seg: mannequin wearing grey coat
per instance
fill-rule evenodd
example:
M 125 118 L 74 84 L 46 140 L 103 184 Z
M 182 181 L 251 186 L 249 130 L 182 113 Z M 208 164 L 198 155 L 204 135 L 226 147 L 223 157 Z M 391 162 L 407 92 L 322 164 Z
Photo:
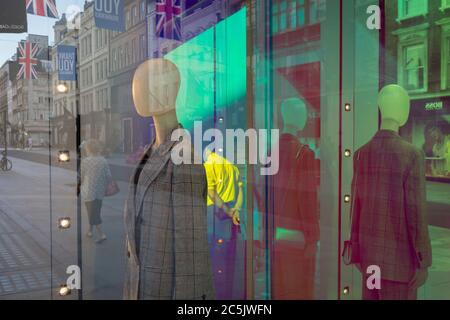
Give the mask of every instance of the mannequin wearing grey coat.
M 167 140 L 155 149 L 147 148 L 134 173 L 131 178 L 128 197 L 124 214 L 126 233 L 127 261 L 124 288 L 124 299 L 215 299 L 215 294 L 207 238 L 207 213 L 206 206 L 207 184 L 203 165 L 192 165 L 188 164 L 174 165 L 170 158 L 170 151 L 177 142 Z

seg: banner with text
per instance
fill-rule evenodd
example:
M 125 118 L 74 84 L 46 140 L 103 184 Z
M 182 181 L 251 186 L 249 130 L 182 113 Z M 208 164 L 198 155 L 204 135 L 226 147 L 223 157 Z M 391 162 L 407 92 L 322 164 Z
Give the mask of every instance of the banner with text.
M 95 0 L 94 8 L 94 12 L 95 24 L 97 28 L 109 29 L 110 30 L 122 32 L 125 31 L 124 6 L 124 0 Z
M 58 76 L 59 80 L 64 81 L 76 81 L 76 47 L 68 45 L 59 45 L 57 48 L 57 62 Z
M 25 5 L 25 0 L 18 0 L 12 1 L 0 0 L 0 33 L 22 33 L 27 32 L 27 21 Z

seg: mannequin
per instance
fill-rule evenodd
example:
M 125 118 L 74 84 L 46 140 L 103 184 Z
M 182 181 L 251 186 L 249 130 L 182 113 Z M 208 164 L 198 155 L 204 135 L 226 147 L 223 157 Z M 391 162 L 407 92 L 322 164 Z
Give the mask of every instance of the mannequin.
M 353 198 L 352 213 L 351 241 L 356 253 L 355 262 L 363 277 L 363 299 L 378 300 L 412 300 L 417 298 L 417 289 L 425 283 L 427 276 L 427 269 L 431 264 L 431 249 L 425 205 L 425 188 L 424 155 L 422 151 L 404 140 L 398 134 L 399 128 L 405 125 L 409 117 L 410 101 L 408 94 L 403 88 L 397 85 L 388 85 L 379 92 L 378 104 L 382 119 L 381 128 L 368 143 L 355 152 L 352 191 Z M 381 282 L 378 288 L 373 286 L 366 273 L 367 267 L 377 265 L 381 271 Z
M 379 94 L 378 100 L 378 104 L 382 119 L 381 130 L 390 130 L 399 133 L 399 128 L 405 125 L 409 117 L 410 107 L 410 99 L 408 93 L 401 87 L 397 85 L 388 85 L 381 90 Z
M 180 86 L 180 75 L 175 65 L 168 60 L 162 59 L 154 59 L 143 63 L 136 71 L 133 79 L 132 88 L 132 93 L 137 113 L 143 117 L 153 117 L 156 133 L 155 146 L 158 147 L 166 136 L 170 134 L 172 130 L 178 127 L 178 121 L 175 106 L 177 94 Z
M 171 141 L 171 132 L 180 127 L 176 115 L 175 104 L 180 84 L 180 77 L 177 67 L 171 62 L 164 59 L 153 59 L 145 62 L 138 67 L 133 78 L 132 93 L 137 113 L 143 117 L 153 116 L 155 125 L 156 136 L 150 147 L 145 150 L 144 154 L 131 178 L 129 192 L 125 210 L 126 243 L 128 251 L 127 268 L 124 287 L 124 299 L 211 299 L 215 298 L 207 237 L 206 202 L 207 184 L 203 165 L 187 164 L 174 165 L 171 158 L 171 150 L 179 141 Z
M 314 289 L 315 259 L 319 237 L 317 198 L 317 187 L 315 179 L 315 158 L 314 153 L 308 146 L 301 143 L 298 138 L 302 135 L 308 119 L 308 111 L 305 102 L 298 98 L 291 98 L 284 101 L 281 106 L 281 113 L 283 121 L 282 133 L 280 137 L 279 147 L 280 153 L 280 162 L 278 174 L 273 177 L 274 203 L 274 216 L 275 238 L 272 273 L 272 299 L 314 299 Z

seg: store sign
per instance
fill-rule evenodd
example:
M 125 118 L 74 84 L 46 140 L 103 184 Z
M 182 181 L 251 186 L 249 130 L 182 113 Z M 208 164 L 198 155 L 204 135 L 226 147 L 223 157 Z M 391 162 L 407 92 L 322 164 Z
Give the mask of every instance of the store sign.
M 76 81 L 76 47 L 67 45 L 59 45 L 57 48 L 57 62 L 58 76 L 59 80 L 64 81 Z
M 443 108 L 444 103 L 441 101 L 437 101 L 439 102 L 429 102 L 425 104 L 425 109 L 426 111 L 435 110 L 442 110 Z
M 450 97 L 439 97 L 437 98 L 424 99 L 416 100 L 412 100 L 411 103 L 412 108 L 412 112 L 418 114 L 427 114 L 431 113 L 446 114 L 450 112 Z
M 122 32 L 125 31 L 124 6 L 124 0 L 95 0 L 94 8 L 94 12 L 95 24 L 97 28 L 110 29 L 108 30 L 118 31 Z
M 27 22 L 26 11 L 25 0 L 6 1 L 2 0 L 0 3 L 0 33 L 22 33 L 27 32 Z

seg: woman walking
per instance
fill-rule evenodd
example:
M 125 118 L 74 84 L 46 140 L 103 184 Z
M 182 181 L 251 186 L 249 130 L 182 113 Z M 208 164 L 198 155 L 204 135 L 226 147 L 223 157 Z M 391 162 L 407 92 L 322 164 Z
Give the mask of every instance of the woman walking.
M 84 146 L 86 153 L 86 158 L 83 159 L 81 163 L 81 196 L 85 204 L 89 221 L 89 230 L 86 236 L 92 238 L 94 226 L 96 228 L 98 235 L 97 243 L 103 242 L 107 238 L 101 227 L 102 222 L 101 213 L 102 201 L 107 189 L 108 184 L 112 179 L 111 173 L 107 161 L 101 154 L 101 145 L 99 141 L 91 139 L 85 142 Z

